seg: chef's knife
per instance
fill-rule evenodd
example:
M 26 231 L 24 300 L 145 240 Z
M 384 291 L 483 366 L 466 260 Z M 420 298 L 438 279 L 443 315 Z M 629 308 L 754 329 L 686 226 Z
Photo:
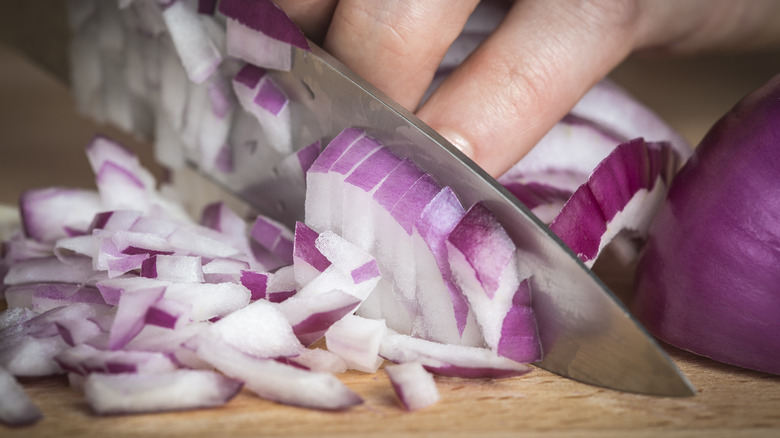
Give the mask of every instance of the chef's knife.
M 482 200 L 496 215 L 522 252 L 523 260 L 534 273 L 536 295 L 534 305 L 544 350 L 544 359 L 536 364 L 543 369 L 586 383 L 622 391 L 665 396 L 683 396 L 695 394 L 694 388 L 655 341 L 602 282 L 542 223 L 530 211 L 493 179 L 432 129 L 321 49 L 313 45 L 311 52 L 293 48 L 293 66 L 290 72 L 269 72 L 290 99 L 294 145 L 303 146 L 315 140 L 327 141 L 347 127 L 362 128 L 397 154 L 410 158 L 444 185 L 451 186 L 466 206 Z M 203 174 L 235 196 L 242 199 L 261 212 L 289 224 L 303 217 L 303 192 L 279 176 L 277 156 L 256 153 L 269 145 L 258 144 L 248 148 L 237 147 L 234 151 L 235 170 L 228 174 L 203 169 Z M 197 167 L 197 159 L 191 159 L 190 164 Z
M 534 306 L 543 343 L 544 359 L 536 365 L 544 369 L 579 381 L 622 391 L 669 396 L 691 395 L 696 391 L 667 355 L 613 294 L 535 215 L 479 167 L 432 129 L 321 49 L 312 44 L 312 52 L 293 48 L 293 66 L 291 72 L 272 72 L 274 79 L 288 94 L 293 105 L 294 119 L 301 125 L 305 138 L 298 139 L 301 146 L 314 138 L 330 139 L 348 126 L 362 128 L 397 154 L 410 158 L 444 185 L 450 186 L 467 206 L 482 200 L 496 215 L 522 252 L 523 259 L 534 272 L 536 291 Z M 223 181 L 235 193 L 242 193 L 254 186 L 272 186 L 270 181 Z M 290 211 L 277 211 L 283 220 Z M 286 199 L 278 198 L 274 204 L 279 205 Z

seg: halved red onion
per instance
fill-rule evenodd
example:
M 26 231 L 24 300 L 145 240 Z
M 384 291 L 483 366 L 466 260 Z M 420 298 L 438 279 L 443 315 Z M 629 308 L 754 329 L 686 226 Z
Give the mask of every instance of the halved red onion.
M 637 269 L 636 288 L 631 307 L 649 331 L 670 344 L 719 361 L 769 373 L 780 374 L 780 331 L 778 281 L 780 207 L 778 198 L 780 156 L 777 148 L 780 135 L 780 76 L 776 76 L 737 104 L 712 127 L 672 183 L 667 197 L 653 221 L 646 246 Z
M 417 410 L 431 405 L 436 403 L 441 399 L 435 382 L 432 375 L 418 362 L 408 362 L 403 364 L 388 365 L 383 368 L 390 379 L 393 388 L 400 402 L 406 410 L 411 411 Z
M 205 338 L 198 343 L 198 355 L 226 375 L 243 381 L 246 388 L 263 398 L 277 402 L 297 406 L 328 410 L 341 410 L 363 403 L 362 398 L 343 384 L 340 380 L 330 373 L 308 371 L 295 366 L 285 365 L 275 360 L 252 357 L 243 353 L 226 343 L 217 340 Z
M 119 414 L 142 413 L 215 407 L 223 405 L 238 394 L 242 386 L 241 382 L 231 379 L 213 371 L 181 369 L 162 374 L 153 375 L 133 373 L 111 374 L 91 373 L 84 383 L 84 392 L 86 400 L 92 410 L 99 414 Z
M 319 234 L 304 223 L 300 222 L 296 222 L 294 235 L 293 254 L 293 262 L 296 281 L 300 287 L 304 286 L 330 266 L 331 262 L 316 248 L 316 241 Z

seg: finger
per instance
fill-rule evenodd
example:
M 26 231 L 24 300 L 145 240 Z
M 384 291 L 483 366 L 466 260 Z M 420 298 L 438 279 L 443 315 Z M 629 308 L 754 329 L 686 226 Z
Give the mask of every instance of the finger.
M 325 40 L 325 49 L 406 108 L 414 110 L 422 97 L 448 47 L 460 32 L 479 0 L 343 0 L 338 3 Z
M 461 149 L 492 175 L 499 176 L 527 153 L 557 121 L 567 113 L 584 93 L 629 54 L 636 42 L 637 10 L 626 6 L 632 2 L 588 1 L 574 2 L 545 0 L 516 2 L 502 24 L 469 58 L 447 78 L 418 111 L 420 117 Z
M 339 0 L 275 0 L 276 4 L 283 9 L 290 18 L 304 33 L 311 40 L 319 44 L 323 42 L 334 11 Z

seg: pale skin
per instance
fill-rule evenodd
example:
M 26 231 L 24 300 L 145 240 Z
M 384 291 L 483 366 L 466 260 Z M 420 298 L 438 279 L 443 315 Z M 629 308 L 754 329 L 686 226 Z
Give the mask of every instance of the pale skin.
M 419 105 L 439 63 L 477 5 L 479 0 L 275 0 L 309 37 L 441 133 L 493 176 L 498 176 L 526 154 L 559 119 L 566 114 L 586 91 L 634 52 L 649 51 L 678 54 L 718 50 L 749 50 L 780 46 L 780 1 L 772 0 L 521 0 L 512 2 L 504 20 L 476 51 L 459 66 L 423 105 Z

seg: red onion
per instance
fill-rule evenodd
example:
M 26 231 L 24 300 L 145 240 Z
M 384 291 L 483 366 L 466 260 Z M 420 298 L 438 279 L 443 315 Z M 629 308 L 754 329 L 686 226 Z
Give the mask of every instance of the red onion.
M 780 297 L 778 293 L 780 250 L 777 243 L 780 239 L 780 207 L 777 188 L 780 184 L 778 141 L 780 137 L 780 75 L 745 98 L 713 126 L 672 183 L 666 200 L 652 224 L 648 241 L 637 270 L 636 291 L 632 306 L 635 313 L 651 332 L 668 343 L 723 362 L 780 375 Z

